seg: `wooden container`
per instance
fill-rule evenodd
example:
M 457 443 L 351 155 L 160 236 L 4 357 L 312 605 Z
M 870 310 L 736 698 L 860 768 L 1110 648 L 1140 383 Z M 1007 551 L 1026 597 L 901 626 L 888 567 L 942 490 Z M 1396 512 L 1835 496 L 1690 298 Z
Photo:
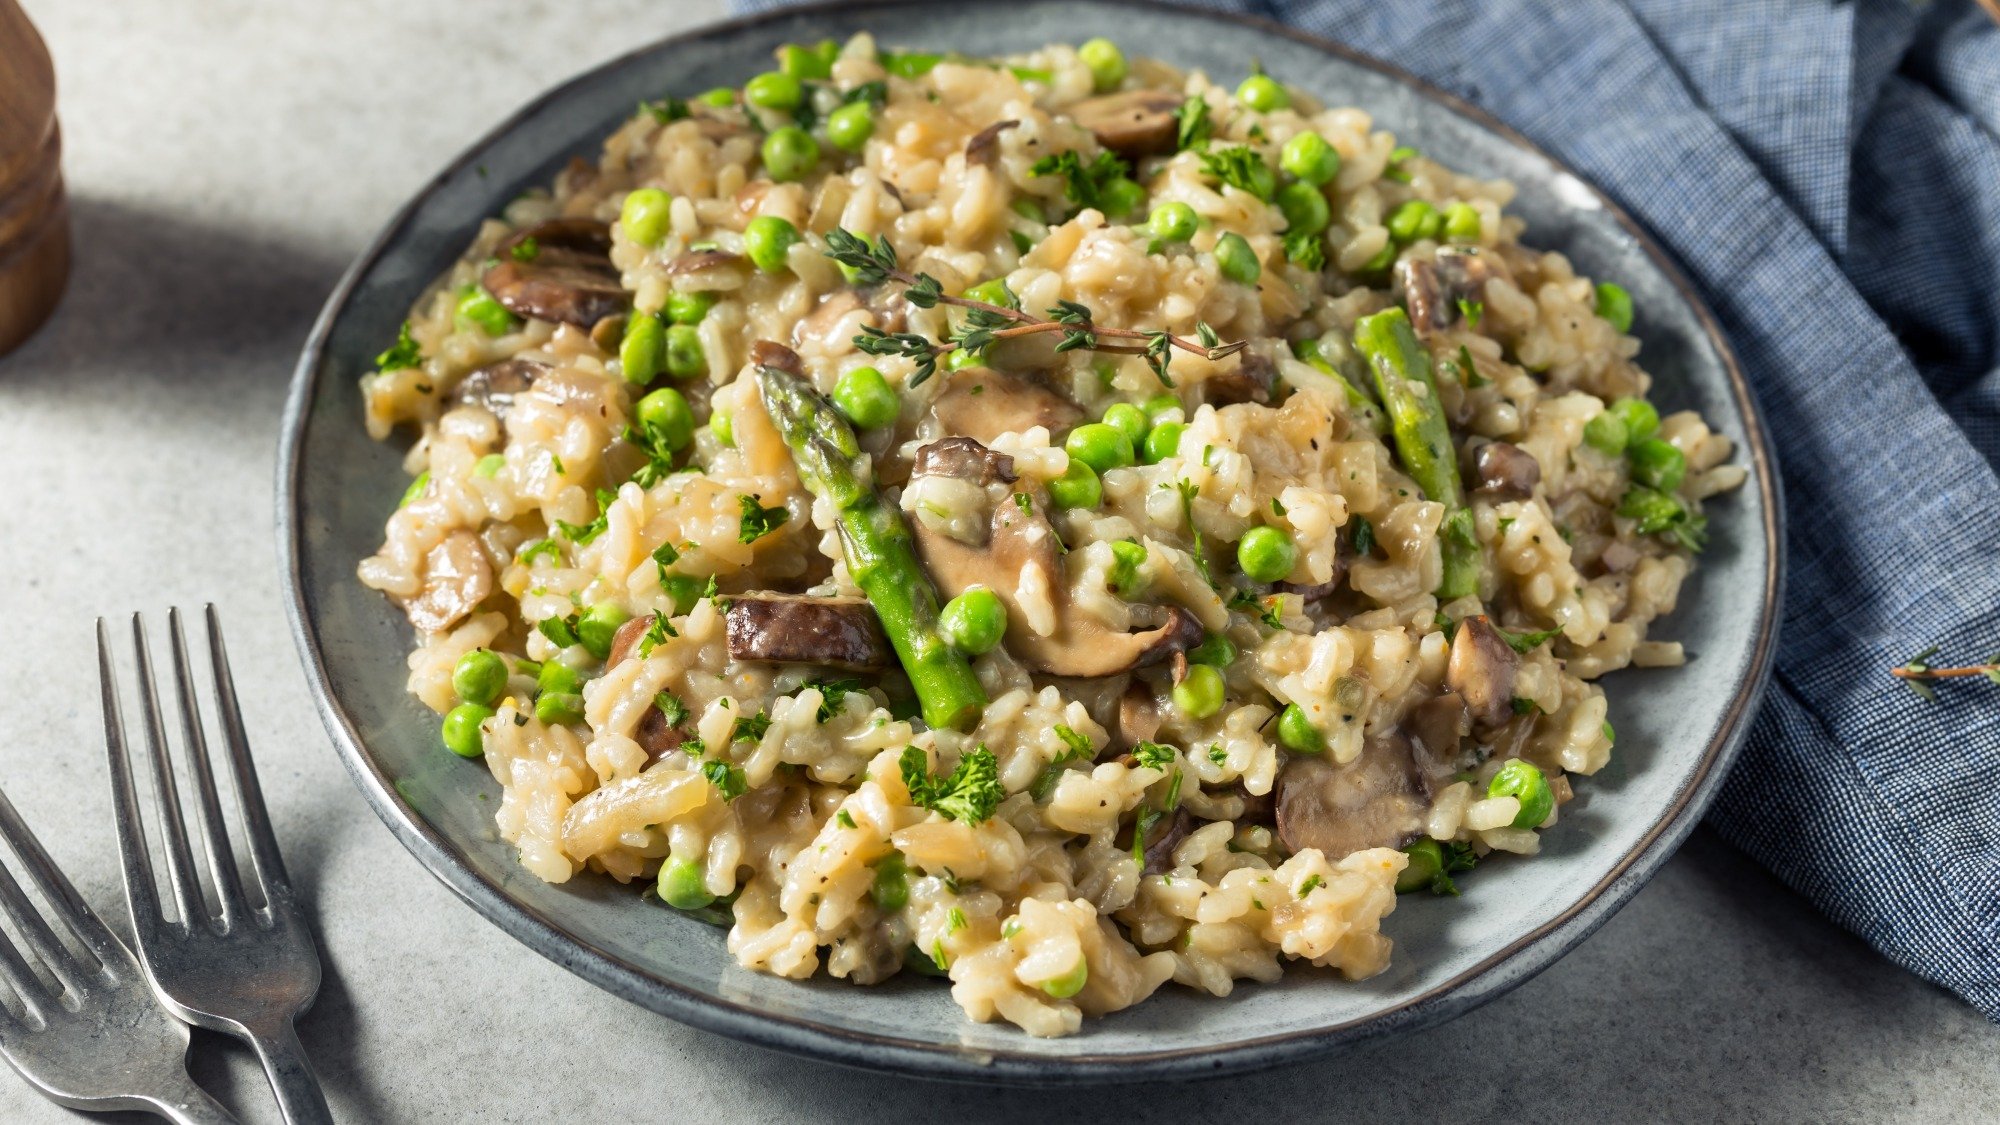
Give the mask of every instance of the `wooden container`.
M 55 110 L 55 86 L 52 62 L 40 37 L 15 0 L 0 0 L 0 356 L 26 340 L 52 312 L 64 289 L 70 264 L 68 213 L 59 164 L 60 137 Z

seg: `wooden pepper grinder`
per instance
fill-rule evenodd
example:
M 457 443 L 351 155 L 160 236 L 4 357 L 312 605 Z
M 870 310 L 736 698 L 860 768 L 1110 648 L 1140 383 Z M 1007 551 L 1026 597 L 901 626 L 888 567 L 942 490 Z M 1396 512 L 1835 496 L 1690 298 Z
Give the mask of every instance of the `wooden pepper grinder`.
M 59 164 L 60 138 L 55 109 L 54 67 L 41 38 L 15 0 L 0 0 L 0 356 L 24 342 L 52 312 L 64 289 L 70 265 L 68 213 Z

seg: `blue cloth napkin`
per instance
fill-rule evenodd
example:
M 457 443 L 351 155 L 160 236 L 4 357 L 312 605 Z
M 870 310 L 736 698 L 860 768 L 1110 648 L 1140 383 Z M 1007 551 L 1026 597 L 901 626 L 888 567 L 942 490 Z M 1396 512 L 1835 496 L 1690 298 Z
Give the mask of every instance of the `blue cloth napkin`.
M 2000 650 L 2000 169 L 2000 25 L 1967 0 L 1570 0 L 1558 5 L 1526 0 L 1203 0 L 1205 6 L 1272 17 L 1391 61 L 1490 110 L 1614 195 L 1675 253 L 1718 314 L 1750 377 L 1778 447 L 1789 516 L 1789 576 L 1775 676 L 1748 743 L 1710 815 L 1710 824 L 1895 962 L 1955 992 L 2000 1022 L 2000 688 L 1974 678 L 1940 687 L 1940 702 L 1925 703 L 1887 673 L 1926 647 L 1942 646 L 1937 662 L 1978 663 Z M 780 7 L 786 0 L 738 0 L 745 10 Z

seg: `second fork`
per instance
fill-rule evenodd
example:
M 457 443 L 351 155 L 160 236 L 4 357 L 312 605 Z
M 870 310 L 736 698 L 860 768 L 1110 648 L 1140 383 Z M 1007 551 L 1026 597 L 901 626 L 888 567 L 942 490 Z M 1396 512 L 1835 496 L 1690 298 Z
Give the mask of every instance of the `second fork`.
M 136 944 L 153 987 L 171 1011 L 188 1022 L 242 1038 L 257 1052 L 287 1122 L 331 1122 L 325 1100 L 293 1027 L 296 1016 L 311 1003 L 321 979 L 314 939 L 285 872 L 256 778 L 216 614 L 212 605 L 205 614 L 214 707 L 248 853 L 247 888 L 230 841 L 191 672 L 179 609 L 169 611 L 169 628 L 182 748 L 197 797 L 194 808 L 210 875 L 204 887 L 192 851 L 152 668 L 143 620 L 135 614 L 132 623 L 144 739 L 151 761 L 156 814 L 173 910 L 171 918 L 161 899 L 125 733 L 106 623 L 97 622 L 105 727 L 124 880 Z

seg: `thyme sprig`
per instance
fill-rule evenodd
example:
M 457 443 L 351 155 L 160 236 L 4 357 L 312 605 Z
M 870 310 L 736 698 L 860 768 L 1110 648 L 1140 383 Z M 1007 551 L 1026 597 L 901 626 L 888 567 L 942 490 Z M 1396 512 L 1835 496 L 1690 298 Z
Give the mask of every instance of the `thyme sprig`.
M 968 310 L 963 323 L 941 342 L 913 332 L 889 332 L 867 325 L 853 343 L 867 355 L 908 357 L 916 366 L 910 385 L 917 386 L 934 375 L 939 358 L 953 351 L 976 352 L 1000 340 L 1052 333 L 1062 334 L 1055 351 L 1086 349 L 1108 354 L 1141 355 L 1164 386 L 1174 386 L 1168 371 L 1171 351 L 1177 349 L 1217 362 L 1246 348 L 1249 341 L 1223 343 L 1209 325 L 1200 323 L 1194 340 L 1162 331 L 1115 328 L 1095 325 L 1089 308 L 1075 301 L 1060 300 L 1040 318 L 1017 307 L 945 294 L 941 282 L 931 275 L 904 270 L 894 249 L 882 235 L 871 239 L 837 227 L 828 233 L 826 255 L 844 268 L 850 280 L 859 285 L 901 284 L 908 303 L 927 310 L 941 304 Z
M 1920 653 L 1905 664 L 1891 670 L 1891 674 L 1901 679 L 1921 698 L 1927 701 L 1936 701 L 1937 695 L 1930 681 L 1968 677 L 1982 677 L 2000 686 L 2000 653 L 1993 654 L 1983 664 L 1941 668 L 1935 667 L 1928 662 L 1940 651 L 1936 645 Z

